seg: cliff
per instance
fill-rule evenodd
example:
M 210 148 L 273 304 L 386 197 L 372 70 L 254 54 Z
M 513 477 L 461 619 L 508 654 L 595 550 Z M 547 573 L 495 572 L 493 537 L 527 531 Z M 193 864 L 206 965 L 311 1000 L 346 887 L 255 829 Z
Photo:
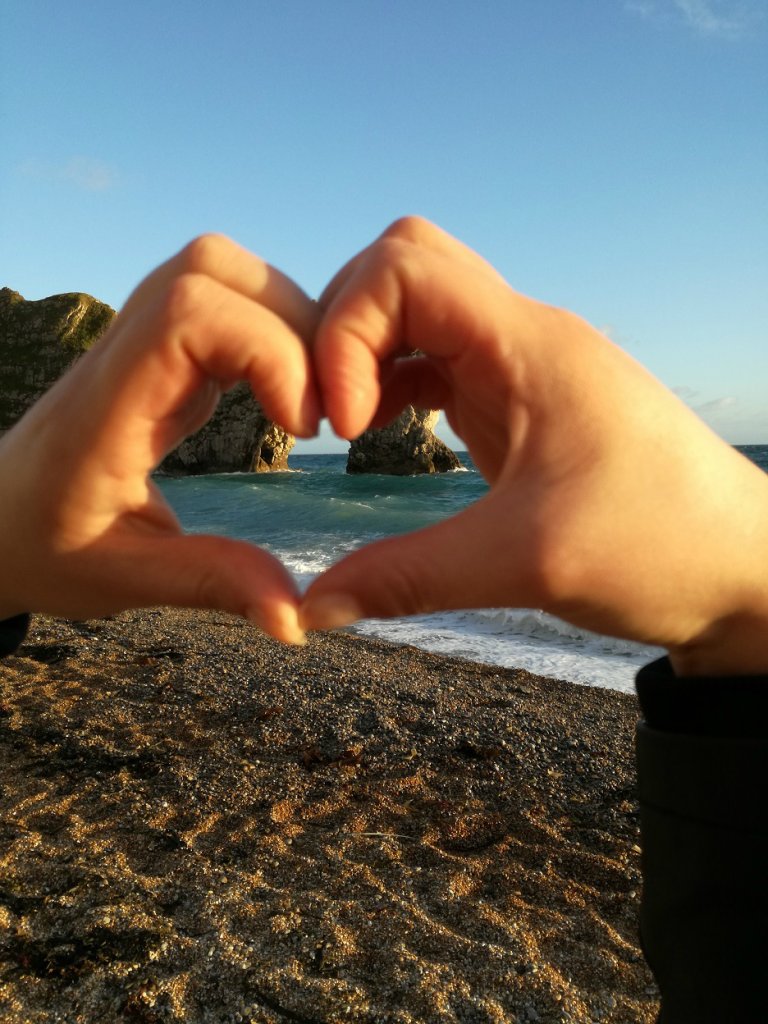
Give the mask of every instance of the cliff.
M 392 475 L 410 475 L 444 472 L 459 468 L 461 464 L 457 456 L 433 431 L 439 417 L 439 412 L 431 410 L 417 410 L 409 405 L 399 417 L 386 427 L 367 431 L 351 443 L 347 464 L 347 473 L 376 473 Z
M 241 382 L 222 396 L 213 416 L 199 431 L 182 442 L 160 465 L 160 471 L 172 475 L 189 475 L 230 472 L 268 472 L 288 469 L 288 456 L 295 443 L 295 438 L 266 417 L 259 403 L 253 397 L 247 382 Z
M 73 362 L 97 340 L 110 324 L 116 313 L 111 307 L 83 293 L 69 293 L 53 296 L 36 301 L 27 301 L 19 293 L 3 287 L 0 291 L 0 433 L 6 431 L 69 367 Z
M 0 291 L 0 434 L 8 429 L 105 331 L 116 314 L 111 307 L 84 293 L 67 293 L 29 302 L 8 287 Z M 174 475 L 234 472 L 264 472 L 288 469 L 288 456 L 296 440 L 266 416 L 244 381 L 223 396 L 213 417 L 200 431 L 185 440 L 161 463 L 160 471 Z M 459 459 L 433 432 L 439 413 L 408 408 L 388 427 L 367 431 L 350 445 L 346 472 L 403 475 L 442 472 L 460 467 Z

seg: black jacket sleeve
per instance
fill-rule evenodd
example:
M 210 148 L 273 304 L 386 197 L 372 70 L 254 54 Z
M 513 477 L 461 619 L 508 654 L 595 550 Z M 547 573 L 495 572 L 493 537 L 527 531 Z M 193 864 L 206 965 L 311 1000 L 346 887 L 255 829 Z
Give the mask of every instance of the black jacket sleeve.
M 0 658 L 13 653 L 24 641 L 29 627 L 30 617 L 27 613 L 0 621 Z
M 665 658 L 638 673 L 637 687 L 644 719 L 637 730 L 638 793 L 640 799 L 644 880 L 641 919 L 642 946 L 662 994 L 661 1024 L 754 1024 L 768 1020 L 768 677 L 706 678 L 677 679 Z

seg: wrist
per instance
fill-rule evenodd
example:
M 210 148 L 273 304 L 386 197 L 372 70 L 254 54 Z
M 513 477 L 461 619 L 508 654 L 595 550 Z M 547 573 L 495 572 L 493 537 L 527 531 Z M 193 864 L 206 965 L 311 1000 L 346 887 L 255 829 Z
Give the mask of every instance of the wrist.
M 698 638 L 690 642 L 668 648 L 669 660 L 677 677 L 710 676 L 760 675 L 768 673 L 768 613 L 746 612 L 732 615 L 717 622 Z

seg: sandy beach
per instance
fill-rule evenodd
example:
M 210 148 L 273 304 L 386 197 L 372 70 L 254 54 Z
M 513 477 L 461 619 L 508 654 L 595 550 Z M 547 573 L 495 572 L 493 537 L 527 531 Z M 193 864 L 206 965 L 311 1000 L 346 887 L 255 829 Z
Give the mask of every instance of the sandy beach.
M 653 1024 L 658 995 L 641 954 L 637 932 L 640 873 L 633 753 L 637 702 L 630 696 L 420 652 L 342 633 L 316 635 L 305 648 L 285 648 L 222 613 L 151 610 L 77 624 L 38 617 L 24 647 L 0 664 L 0 1017 L 6 1024 L 166 1024 L 316 1022 L 512 1024 Z

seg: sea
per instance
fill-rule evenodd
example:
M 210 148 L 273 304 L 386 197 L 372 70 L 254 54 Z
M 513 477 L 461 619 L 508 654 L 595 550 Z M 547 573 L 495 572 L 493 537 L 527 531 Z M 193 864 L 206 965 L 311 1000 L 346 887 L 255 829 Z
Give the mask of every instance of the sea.
M 465 468 L 445 474 L 404 477 L 345 474 L 346 454 L 295 454 L 290 457 L 291 471 L 269 474 L 227 474 L 180 478 L 158 478 L 157 482 L 187 532 L 220 534 L 260 544 L 282 560 L 303 589 L 326 568 L 351 551 L 371 541 L 422 528 L 458 512 L 484 495 L 489 488 L 466 453 L 458 453 Z M 636 669 L 661 653 L 657 648 L 599 635 L 573 626 L 538 609 L 490 608 L 445 612 L 406 618 L 366 620 L 351 627 L 351 631 L 434 652 L 489 664 L 526 669 L 536 674 L 632 693 Z M 768 473 L 768 444 L 737 448 Z

